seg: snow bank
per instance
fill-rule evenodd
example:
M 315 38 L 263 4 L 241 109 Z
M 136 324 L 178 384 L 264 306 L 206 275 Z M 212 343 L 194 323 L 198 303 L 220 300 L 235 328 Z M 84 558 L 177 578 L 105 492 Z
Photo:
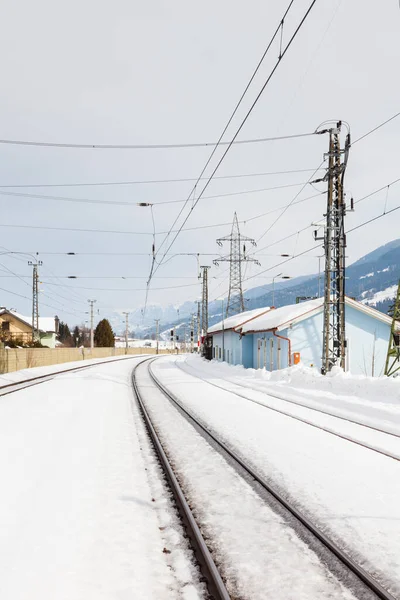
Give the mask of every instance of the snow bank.
M 194 355 L 189 358 L 189 364 L 197 369 L 205 370 L 207 374 L 213 374 L 223 378 L 239 377 L 244 379 L 261 381 L 267 384 L 273 384 L 282 388 L 288 387 L 304 389 L 315 396 L 315 392 L 329 392 L 339 395 L 351 396 L 361 399 L 386 404 L 392 404 L 398 406 L 400 411 L 400 377 L 394 378 L 382 377 L 372 377 L 361 375 L 354 375 L 349 372 L 345 372 L 338 367 L 333 368 L 331 372 L 324 376 L 315 368 L 308 367 L 301 364 L 271 372 L 264 369 L 247 369 L 240 365 L 231 365 L 214 360 L 210 362 Z

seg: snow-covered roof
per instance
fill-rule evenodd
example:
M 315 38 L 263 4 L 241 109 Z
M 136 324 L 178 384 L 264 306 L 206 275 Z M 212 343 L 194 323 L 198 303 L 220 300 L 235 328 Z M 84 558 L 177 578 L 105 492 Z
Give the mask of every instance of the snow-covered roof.
M 39 329 L 43 332 L 55 332 L 56 330 L 55 321 L 55 317 L 39 317 Z M 30 327 L 32 327 L 32 316 L 28 317 L 29 316 L 24 316 L 12 310 L 4 309 L 0 311 L 0 315 L 6 313 L 12 315 L 21 321 L 25 323 Z
M 236 314 L 227 318 L 208 328 L 208 333 L 213 333 L 224 330 L 232 329 L 236 328 L 260 315 L 261 315 L 270 310 L 269 307 L 263 307 Z
M 267 331 L 275 329 L 281 331 L 294 324 L 322 311 L 324 302 L 324 298 L 315 299 L 296 304 L 284 306 L 276 309 L 272 309 L 257 317 L 250 322 L 244 324 L 240 327 L 235 327 L 244 334 L 255 331 Z M 392 319 L 388 316 L 373 308 L 365 305 L 348 297 L 345 300 L 346 305 L 362 312 L 391 326 Z

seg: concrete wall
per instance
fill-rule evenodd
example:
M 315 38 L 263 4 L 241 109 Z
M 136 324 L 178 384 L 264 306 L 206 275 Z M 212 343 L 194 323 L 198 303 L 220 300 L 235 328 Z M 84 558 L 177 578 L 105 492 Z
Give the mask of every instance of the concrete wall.
M 125 349 L 121 348 L 94 348 L 92 352 L 89 348 L 82 349 L 76 348 L 57 348 L 53 349 L 47 348 L 8 349 L 0 348 L 0 374 L 2 374 L 22 369 L 42 366 L 46 366 L 93 358 L 102 358 L 125 355 Z M 153 354 L 157 353 L 155 348 L 128 348 L 128 355 Z M 160 354 L 168 352 L 160 350 Z

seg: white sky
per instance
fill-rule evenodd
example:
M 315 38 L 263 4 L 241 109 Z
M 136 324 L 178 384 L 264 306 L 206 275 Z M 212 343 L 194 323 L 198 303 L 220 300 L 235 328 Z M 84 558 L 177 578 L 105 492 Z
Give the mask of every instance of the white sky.
M 204 0 L 200 5 L 180 0 L 172 2 L 126 0 L 70 2 L 16 0 L 1 6 L 0 73 L 2 92 L 0 99 L 0 139 L 103 144 L 147 144 L 216 141 L 284 11 L 281 1 Z M 399 111 L 400 8 L 397 1 L 319 0 L 242 131 L 242 139 L 310 132 L 326 119 L 343 119 L 350 123 L 353 140 Z M 96 298 L 101 313 L 132 309 L 143 305 L 150 264 L 149 256 L 49 256 L 46 252 L 151 252 L 152 235 L 89 233 L 1 227 L 1 249 L 41 253 L 41 315 L 58 314 L 72 324 L 86 319 L 87 298 Z M 198 177 L 211 149 L 111 150 L 42 148 L 0 145 L 0 185 L 144 180 Z M 2 195 L 2 224 L 152 232 L 150 208 L 88 204 Z M 278 190 L 201 200 L 173 248 L 174 252 L 219 253 L 215 238 L 229 234 L 234 210 L 242 222 L 292 201 L 300 186 Z M 326 136 L 314 137 L 233 147 L 217 174 L 226 175 L 317 168 L 329 141 Z M 400 134 L 400 117 L 351 148 L 345 187 L 355 200 L 400 177 L 397 146 Z M 113 201 L 155 202 L 186 199 L 192 182 L 170 184 L 81 187 L 14 188 L 9 191 Z M 148 303 L 174 304 L 198 298 L 197 265 L 194 257 L 176 257 L 157 270 Z M 28 298 L 1 291 L 0 304 L 30 314 L 30 281 L 7 276 L 6 268 L 29 278 L 28 256 L 0 256 L 0 287 Z M 348 235 L 348 263 L 399 235 L 400 211 Z M 322 195 L 290 208 L 260 243 L 261 248 L 322 218 L 326 197 Z M 305 182 L 312 172 L 212 181 L 205 196 Z M 247 276 L 277 265 L 281 253 L 301 252 L 314 244 L 311 229 L 259 253 L 262 267 L 249 266 Z M 278 272 L 293 276 L 317 272 L 319 248 L 307 255 L 250 280 L 245 286 L 261 285 Z M 384 211 L 386 191 L 360 204 L 347 218 L 348 229 Z M 154 207 L 156 230 L 168 231 L 182 203 Z M 279 46 L 274 46 L 235 123 L 239 123 L 276 59 Z M 241 225 L 243 234 L 259 239 L 280 212 Z M 211 299 L 227 291 L 226 266 L 211 268 Z M 284 28 L 285 41 L 309 5 L 308 0 L 297 0 Z M 389 190 L 387 210 L 399 204 L 400 183 Z M 308 185 L 300 199 L 317 193 Z M 201 263 L 211 264 L 213 256 L 202 256 Z M 82 276 L 79 280 L 62 279 L 68 275 Z M 227 225 L 204 229 L 198 228 L 219 223 Z M 93 279 L 109 275 L 120 279 Z

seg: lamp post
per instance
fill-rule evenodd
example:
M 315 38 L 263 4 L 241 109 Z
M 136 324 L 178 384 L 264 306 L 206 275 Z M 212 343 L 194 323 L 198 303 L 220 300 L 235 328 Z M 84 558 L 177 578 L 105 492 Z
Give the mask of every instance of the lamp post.
M 283 279 L 287 279 L 286 280 L 291 278 L 290 276 L 282 275 L 282 273 L 279 273 L 272 278 L 272 306 L 276 305 L 275 304 L 275 279 L 279 278 Z

